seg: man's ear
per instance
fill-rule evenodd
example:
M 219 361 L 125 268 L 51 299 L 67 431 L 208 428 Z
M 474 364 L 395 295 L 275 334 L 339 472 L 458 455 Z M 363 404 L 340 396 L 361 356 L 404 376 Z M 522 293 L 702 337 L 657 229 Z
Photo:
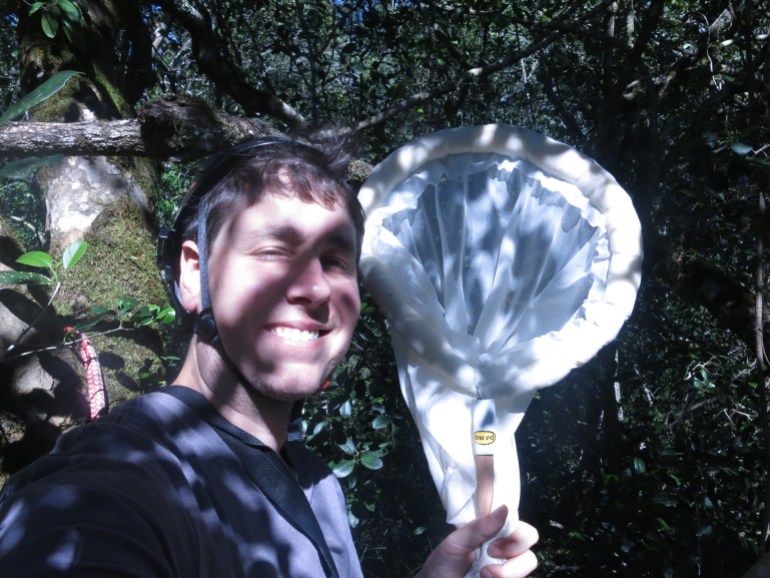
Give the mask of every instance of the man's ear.
M 179 290 L 181 303 L 185 310 L 191 313 L 200 311 L 200 265 L 198 248 L 197 243 L 191 240 L 186 240 L 182 245 L 180 257 Z

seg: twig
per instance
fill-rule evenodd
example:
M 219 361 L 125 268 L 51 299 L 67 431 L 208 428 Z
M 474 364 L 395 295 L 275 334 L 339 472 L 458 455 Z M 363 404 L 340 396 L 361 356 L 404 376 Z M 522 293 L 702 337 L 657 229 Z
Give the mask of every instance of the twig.
M 768 420 L 768 399 L 765 378 L 763 319 L 762 320 L 763 306 L 764 265 L 764 248 L 763 237 L 760 233 L 757 237 L 756 251 L 755 302 L 756 374 L 757 385 L 759 392 L 759 414 L 765 448 L 765 467 L 766 471 L 765 482 L 765 504 L 761 515 L 760 552 L 764 552 L 768 537 L 768 526 L 770 522 L 770 482 L 767 477 L 770 473 L 770 424 Z M 766 211 L 764 195 L 761 190 L 758 195 L 758 219 L 761 223 Z
M 70 346 L 81 342 L 84 338 L 77 338 L 54 345 L 47 346 L 25 351 L 9 357 L 4 357 L 0 359 L 0 363 L 3 363 L 28 356 L 37 354 L 48 351 L 52 351 Z M 133 329 L 134 328 L 122 326 L 122 322 L 118 327 L 90 334 L 92 336 L 103 336 L 122 331 Z M 10 346 L 7 352 L 11 350 L 13 346 Z

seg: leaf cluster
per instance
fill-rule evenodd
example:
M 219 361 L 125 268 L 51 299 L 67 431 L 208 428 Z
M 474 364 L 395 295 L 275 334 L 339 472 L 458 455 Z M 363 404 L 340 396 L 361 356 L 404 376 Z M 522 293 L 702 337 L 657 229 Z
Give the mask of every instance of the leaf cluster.
M 81 9 L 76 2 L 69 0 L 49 0 L 47 1 L 36 1 L 31 4 L 29 10 L 29 15 L 40 14 L 40 19 L 41 29 L 46 36 L 51 39 L 55 38 L 60 29 L 68 41 L 72 43 L 75 41 L 83 23 L 83 15 Z
M 644 226 L 647 259 L 637 310 L 612 350 L 537 397 L 518 432 L 524 487 L 521 516 L 539 527 L 542 576 L 739 576 L 765 547 L 759 513 L 768 507 L 764 383 L 746 333 L 752 334 L 754 293 L 767 297 L 766 286 L 755 287 L 758 270 L 766 270 L 757 242 L 768 235 L 757 201 L 768 185 L 768 14 L 755 3 L 630 1 L 588 3 L 568 1 L 386 3 L 361 0 L 291 2 L 286 0 L 261 2 L 196 0 L 188 2 L 141 3 L 144 23 L 155 34 L 153 71 L 158 80 L 145 97 L 168 93 L 196 95 L 231 113 L 247 111 L 306 132 L 329 125 L 349 127 L 366 143 L 365 156 L 375 161 L 416 135 L 451 126 L 497 122 L 519 124 L 560 138 L 599 160 L 631 194 Z M 350 518 L 370 576 L 403 576 L 413 572 L 442 531 L 440 508 L 419 448 L 417 432 L 401 400 L 385 325 L 368 304 L 349 356 L 325 392 L 307 402 L 304 416 L 309 441 L 324 455 L 347 490 Z M 166 320 L 163 308 L 124 301 L 100 311 L 120 323 Z M 166 173 L 168 195 L 158 204 L 161 217 L 168 220 L 188 179 L 185 166 L 176 166 Z M 233 64 L 232 85 L 202 72 L 200 51 L 212 53 L 221 64 Z M 297 116 L 242 98 L 233 85 L 275 97 Z M 195 8 L 211 38 L 180 16 L 181 5 Z M 36 3 L 37 15 L 52 14 L 59 2 Z
M 0 285 L 40 284 L 52 286 L 61 284 L 62 275 L 66 273 L 80 261 L 87 249 L 88 245 L 85 241 L 80 240 L 74 242 L 65 248 L 61 260 L 55 260 L 49 253 L 42 251 L 33 251 L 25 253 L 15 260 L 18 264 L 38 269 L 47 270 L 46 274 L 30 271 L 0 271 Z

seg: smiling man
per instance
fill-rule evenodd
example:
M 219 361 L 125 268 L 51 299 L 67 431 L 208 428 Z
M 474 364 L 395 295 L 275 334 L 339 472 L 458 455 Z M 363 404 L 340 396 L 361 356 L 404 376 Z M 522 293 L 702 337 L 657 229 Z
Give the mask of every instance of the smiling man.
M 287 173 L 252 205 L 235 213 L 216 234 L 208 259 L 209 289 L 219 340 L 195 340 L 177 381 L 203 394 L 227 420 L 257 437 L 277 452 L 286 440 L 286 428 L 294 403 L 317 391 L 346 353 L 360 309 L 356 270 L 358 234 L 347 209 L 340 201 L 326 207 L 292 194 L 292 183 L 287 169 L 276 168 Z M 181 303 L 188 312 L 200 308 L 200 256 L 196 242 L 188 238 L 182 246 L 180 281 Z
M 356 270 L 365 219 L 354 193 L 344 181 L 344 162 L 318 149 L 289 139 L 268 139 L 243 144 L 213 161 L 190 189 L 172 231 L 164 233 L 159 259 L 180 315 L 192 323 L 195 331 L 176 384 L 123 404 L 109 416 L 63 435 L 53 452 L 13 477 L 0 496 L 0 565 L 5 576 L 266 577 L 304 578 L 361 576 L 360 566 L 348 525 L 341 486 L 320 459 L 303 445 L 296 424 L 302 400 L 319 390 L 348 349 L 360 308 Z M 506 514 L 503 508 L 454 532 L 431 554 L 420 574 L 422 578 L 464 577 L 480 545 L 501 530 Z M 534 529 L 523 523 L 511 536 L 494 541 L 489 552 L 503 560 L 482 570 L 482 577 L 525 577 L 537 563 L 530 549 L 538 537 Z

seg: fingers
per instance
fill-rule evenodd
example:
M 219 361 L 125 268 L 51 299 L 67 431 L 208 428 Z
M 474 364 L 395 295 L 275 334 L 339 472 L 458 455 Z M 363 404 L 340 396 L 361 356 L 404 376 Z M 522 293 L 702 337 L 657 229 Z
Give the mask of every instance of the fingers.
M 442 541 L 436 549 L 430 555 L 417 578 L 463 578 L 476 558 L 476 550 L 484 543 L 496 535 L 502 528 L 505 523 L 509 510 L 504 505 L 485 517 L 477 519 L 454 531 Z M 503 550 L 509 549 L 509 545 L 503 545 Z
M 489 514 L 473 521 L 462 528 L 465 537 L 468 541 L 466 545 L 472 549 L 476 548 L 496 535 L 503 527 L 506 521 L 508 514 L 508 506 L 502 505 Z
M 484 567 L 480 574 L 480 578 L 525 578 L 537 568 L 538 562 L 537 558 L 532 551 L 527 551 L 513 558 L 510 559 L 501 565 L 489 565 Z
M 445 541 L 449 543 L 453 551 L 473 552 L 484 543 L 496 535 L 502 528 L 505 523 L 508 514 L 508 510 L 506 506 L 501 506 L 493 512 L 483 517 L 476 519 L 450 534 Z
M 535 570 L 538 564 L 537 556 L 529 549 L 535 545 L 539 537 L 536 529 L 525 522 L 520 522 L 517 527 L 509 536 L 495 540 L 488 548 L 488 553 L 491 557 L 508 559 L 504 564 L 486 566 L 481 570 L 480 578 L 523 578 Z
M 496 540 L 488 547 L 488 554 L 493 557 L 498 558 L 510 558 L 522 554 L 534 546 L 537 542 L 539 538 L 537 530 L 532 526 L 524 522 L 520 522 L 515 530 L 508 536 Z

